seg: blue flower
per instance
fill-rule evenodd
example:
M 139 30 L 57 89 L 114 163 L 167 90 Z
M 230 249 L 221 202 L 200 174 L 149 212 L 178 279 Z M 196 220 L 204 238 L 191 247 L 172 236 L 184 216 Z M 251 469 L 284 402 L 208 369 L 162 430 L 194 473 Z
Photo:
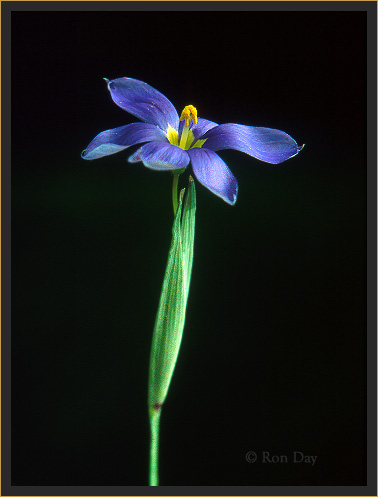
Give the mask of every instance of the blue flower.
M 232 206 L 236 202 L 238 189 L 237 181 L 225 163 L 215 152 L 224 149 L 234 149 L 245 153 L 265 162 L 275 164 L 280 163 L 296 155 L 304 147 L 299 147 L 293 138 L 283 131 L 262 127 L 254 127 L 230 123 L 219 125 L 211 121 L 197 117 L 197 109 L 191 105 L 185 107 L 180 117 L 171 102 L 163 95 L 149 85 L 141 81 L 125 77 L 110 81 L 106 79 L 113 101 L 120 107 L 145 122 L 131 124 L 104 131 L 96 136 L 82 153 L 82 158 L 92 160 L 119 152 L 133 145 L 147 142 L 128 158 L 130 163 L 141 162 L 150 169 L 174 171 L 185 168 L 191 163 L 194 174 L 200 183 Z

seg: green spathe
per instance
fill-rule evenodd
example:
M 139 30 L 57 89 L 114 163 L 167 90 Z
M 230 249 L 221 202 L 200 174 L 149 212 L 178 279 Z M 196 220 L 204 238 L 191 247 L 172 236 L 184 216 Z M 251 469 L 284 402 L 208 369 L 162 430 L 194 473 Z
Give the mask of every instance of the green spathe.
M 184 208 L 182 208 L 185 189 L 181 191 L 172 231 L 172 239 L 153 335 L 150 363 L 149 378 L 148 401 L 151 430 L 150 469 L 150 486 L 158 486 L 158 443 L 161 408 L 167 394 L 177 359 L 182 338 L 192 269 L 195 226 L 196 198 L 194 180 L 189 176 L 189 186 Z
M 169 386 L 176 362 L 181 342 L 185 319 L 185 315 L 192 267 L 195 224 L 196 199 L 194 182 L 190 176 L 188 192 L 182 212 L 182 201 L 184 190 L 180 193 L 179 203 L 175 217 L 172 232 L 172 240 L 154 329 L 150 362 L 149 383 L 149 396 L 148 403 L 150 408 L 161 406 L 165 399 Z

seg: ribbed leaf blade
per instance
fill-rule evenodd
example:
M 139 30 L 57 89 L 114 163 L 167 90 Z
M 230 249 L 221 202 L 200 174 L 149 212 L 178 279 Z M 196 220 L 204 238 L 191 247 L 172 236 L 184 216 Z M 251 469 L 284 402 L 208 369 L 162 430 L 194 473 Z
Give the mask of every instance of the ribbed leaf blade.
M 171 245 L 154 329 L 150 362 L 149 385 L 149 407 L 155 409 L 160 408 L 165 399 L 173 373 L 182 339 L 193 256 L 195 207 L 196 206 L 194 181 L 190 178 L 189 187 L 181 222 L 183 190 L 180 195 L 180 199 L 173 225 Z

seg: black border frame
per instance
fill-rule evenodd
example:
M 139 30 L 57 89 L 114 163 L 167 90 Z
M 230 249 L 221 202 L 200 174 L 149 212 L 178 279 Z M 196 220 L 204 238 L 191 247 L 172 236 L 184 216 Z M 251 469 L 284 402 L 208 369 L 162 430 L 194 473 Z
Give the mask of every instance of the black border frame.
M 1 449 L 3 457 L 1 467 L 2 481 L 1 495 L 11 496 L 78 495 L 108 496 L 129 495 L 297 495 L 359 495 L 368 496 L 377 495 L 377 334 L 377 123 L 377 2 L 373 1 L 304 1 L 246 1 L 230 2 L 188 1 L 142 1 L 88 1 L 6 1 L 1 2 L 2 24 L 2 96 L 3 107 L 2 122 L 2 231 L 2 286 L 3 290 L 2 337 L 2 440 Z M 214 10 L 219 11 L 240 10 L 259 11 L 263 10 L 302 11 L 367 11 L 367 206 L 367 387 L 368 391 L 367 406 L 367 486 L 250 486 L 246 487 L 218 486 L 207 487 L 193 486 L 184 487 L 104 486 L 12 486 L 10 461 L 11 441 L 10 431 L 11 415 L 11 362 L 9 353 L 11 346 L 11 265 L 11 202 L 10 185 L 11 181 L 10 116 L 11 86 L 11 12 L 16 11 L 91 11 L 128 10 L 140 10 L 142 4 L 145 11 L 170 11 L 174 10 L 189 11 Z

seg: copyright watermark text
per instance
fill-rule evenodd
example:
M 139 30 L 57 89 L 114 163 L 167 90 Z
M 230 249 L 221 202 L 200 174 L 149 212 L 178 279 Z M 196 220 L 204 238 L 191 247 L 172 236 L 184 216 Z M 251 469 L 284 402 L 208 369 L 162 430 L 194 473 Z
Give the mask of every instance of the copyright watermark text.
M 308 455 L 300 451 L 294 451 L 290 453 L 286 454 L 274 454 L 268 451 L 262 451 L 257 453 L 253 451 L 248 451 L 245 456 L 245 458 L 248 463 L 252 463 L 259 462 L 263 464 L 308 464 L 314 466 L 317 460 L 318 455 Z

